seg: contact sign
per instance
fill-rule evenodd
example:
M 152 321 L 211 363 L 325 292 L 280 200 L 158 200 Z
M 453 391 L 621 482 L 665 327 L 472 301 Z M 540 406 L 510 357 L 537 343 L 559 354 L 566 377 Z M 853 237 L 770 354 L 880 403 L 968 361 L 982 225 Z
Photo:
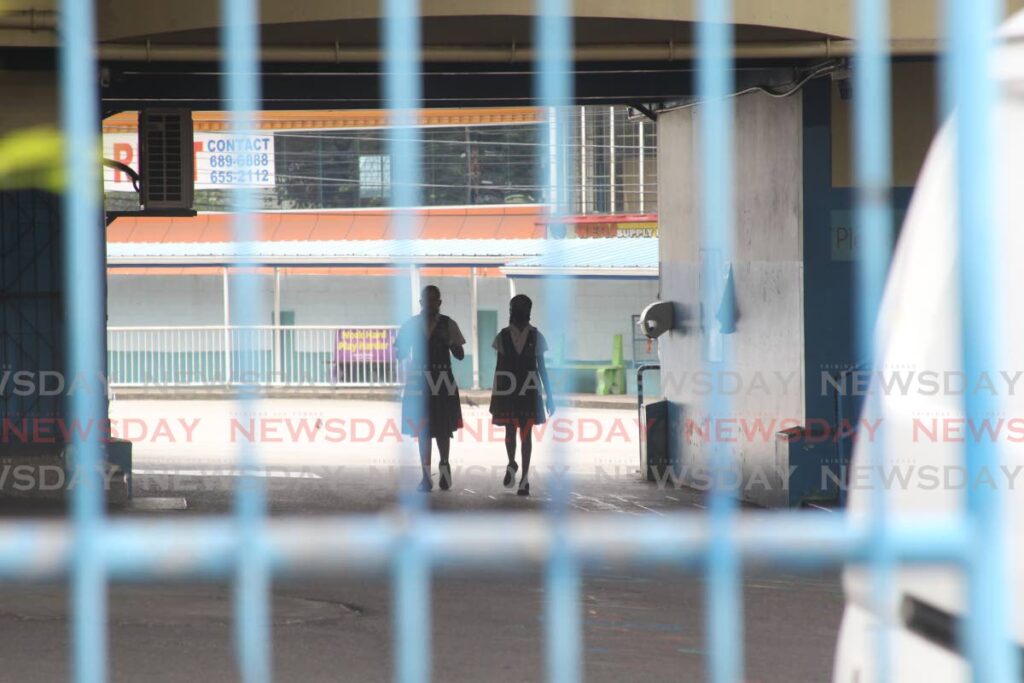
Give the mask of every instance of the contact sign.
M 271 186 L 275 185 L 274 160 L 274 140 L 272 135 L 211 135 L 197 135 L 196 146 L 202 145 L 202 149 L 197 149 L 196 162 L 197 174 L 196 189 L 217 189 L 229 187 L 252 186 Z
M 275 148 L 273 134 L 260 132 L 237 134 L 214 132 L 196 132 L 193 139 L 194 177 L 195 188 L 200 190 L 225 189 L 236 187 L 269 187 L 275 185 Z M 124 133 L 107 133 L 103 135 L 104 157 L 118 162 L 138 171 L 138 137 L 136 132 Z M 129 175 L 118 168 L 104 168 L 104 184 L 107 191 L 135 192 L 134 186 Z

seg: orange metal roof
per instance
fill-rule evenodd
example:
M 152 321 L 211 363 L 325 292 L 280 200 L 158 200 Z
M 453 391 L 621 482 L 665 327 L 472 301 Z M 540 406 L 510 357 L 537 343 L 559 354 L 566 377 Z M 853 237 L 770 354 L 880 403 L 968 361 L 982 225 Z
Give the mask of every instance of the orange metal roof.
M 502 205 L 504 206 L 423 208 L 416 210 L 412 237 L 419 239 L 516 239 L 545 237 L 544 207 L 537 205 Z M 347 210 L 300 213 L 267 212 L 255 214 L 256 238 L 263 241 L 349 240 L 390 239 L 395 237 L 394 212 L 389 209 Z M 186 218 L 124 217 L 116 219 L 107 229 L 107 241 L 112 242 L 232 242 L 231 213 L 209 213 Z
M 358 128 L 380 128 L 389 126 L 387 110 L 323 110 L 319 111 L 261 111 L 252 113 L 254 127 L 259 130 L 324 130 Z M 423 126 L 451 126 L 526 123 L 539 123 L 546 120 L 542 110 L 534 107 L 505 107 L 501 108 L 449 108 L 420 110 L 419 124 Z M 225 112 L 193 112 L 194 130 L 205 132 L 229 130 L 229 114 Z M 131 133 L 137 131 L 137 112 L 122 112 L 103 120 L 103 133 Z

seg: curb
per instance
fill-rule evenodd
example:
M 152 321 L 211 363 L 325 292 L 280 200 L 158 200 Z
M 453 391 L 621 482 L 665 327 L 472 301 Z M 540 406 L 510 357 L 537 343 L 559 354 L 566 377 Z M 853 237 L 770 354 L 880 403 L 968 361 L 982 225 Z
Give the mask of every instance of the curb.
M 314 387 L 259 388 L 253 395 L 255 399 L 313 399 L 381 401 L 399 401 L 401 394 L 400 390 L 391 388 L 337 389 Z M 230 400 L 238 397 L 238 391 L 224 387 L 214 387 L 199 389 L 162 389 L 154 387 L 120 388 L 111 390 L 111 400 Z M 559 395 L 555 405 L 576 408 L 623 410 L 636 410 L 636 397 L 627 395 L 603 397 L 581 394 Z M 490 391 L 459 390 L 463 405 L 474 406 L 486 405 L 490 398 Z

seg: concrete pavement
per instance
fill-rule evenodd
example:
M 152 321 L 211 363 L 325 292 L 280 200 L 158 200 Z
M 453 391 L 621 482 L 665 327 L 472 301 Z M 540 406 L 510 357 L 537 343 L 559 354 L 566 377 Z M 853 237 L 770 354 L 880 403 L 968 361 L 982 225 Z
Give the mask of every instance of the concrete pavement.
M 270 468 L 267 479 L 270 513 L 278 516 L 365 513 L 389 510 L 396 501 L 398 467 L 407 462 L 398 445 L 359 437 L 328 441 L 325 425 L 313 433 L 289 431 L 288 420 L 364 419 L 380 433 L 391 409 L 383 402 L 270 401 L 243 415 L 230 402 L 118 402 L 111 412 L 116 420 L 138 419 L 151 433 L 136 445 L 135 484 L 140 506 L 113 514 L 176 517 L 229 512 L 234 476 L 230 420 L 271 420 L 270 441 L 256 439 Z M 632 412 L 568 407 L 560 412 L 574 431 L 574 439 L 537 441 L 534 495 L 524 500 L 500 485 L 504 447 L 481 435 L 453 445 L 454 489 L 428 495 L 429 507 L 444 514 L 496 509 L 514 514 L 543 514 L 552 458 L 562 448 L 570 467 L 573 514 L 657 515 L 675 509 L 703 515 L 703 494 L 687 488 L 661 488 L 638 480 L 636 441 L 609 437 L 617 420 L 632 420 Z M 600 567 L 586 571 L 582 587 L 585 680 L 603 682 L 704 680 L 704 582 L 700 576 L 667 570 L 646 572 Z M 277 681 L 388 681 L 391 675 L 391 595 L 386 576 L 346 576 L 279 582 L 273 589 L 273 659 Z M 496 683 L 544 680 L 544 583 L 538 572 L 477 575 L 443 569 L 433 578 L 433 680 Z M 195 585 L 115 586 L 110 591 L 111 681 L 237 681 L 232 652 L 231 587 L 220 583 Z M 755 570 L 744 576 L 745 648 L 747 681 L 827 681 L 844 598 L 836 571 L 798 575 Z M 65 586 L 5 586 L 0 591 L 0 654 L 4 680 L 41 681 L 68 679 L 68 601 Z M 154 426 L 161 419 L 195 424 L 189 440 L 152 439 Z M 150 510 L 141 502 L 184 499 L 185 509 L 159 505 Z M 580 424 L 603 437 L 580 442 Z

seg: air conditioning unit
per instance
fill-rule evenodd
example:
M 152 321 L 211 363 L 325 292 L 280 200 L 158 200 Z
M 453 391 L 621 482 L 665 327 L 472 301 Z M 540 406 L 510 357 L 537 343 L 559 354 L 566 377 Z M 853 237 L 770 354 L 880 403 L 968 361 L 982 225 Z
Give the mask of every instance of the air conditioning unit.
M 139 168 L 141 179 L 140 203 L 144 210 L 191 210 L 194 202 L 194 167 L 192 115 L 190 110 L 154 108 L 143 110 L 139 116 Z

